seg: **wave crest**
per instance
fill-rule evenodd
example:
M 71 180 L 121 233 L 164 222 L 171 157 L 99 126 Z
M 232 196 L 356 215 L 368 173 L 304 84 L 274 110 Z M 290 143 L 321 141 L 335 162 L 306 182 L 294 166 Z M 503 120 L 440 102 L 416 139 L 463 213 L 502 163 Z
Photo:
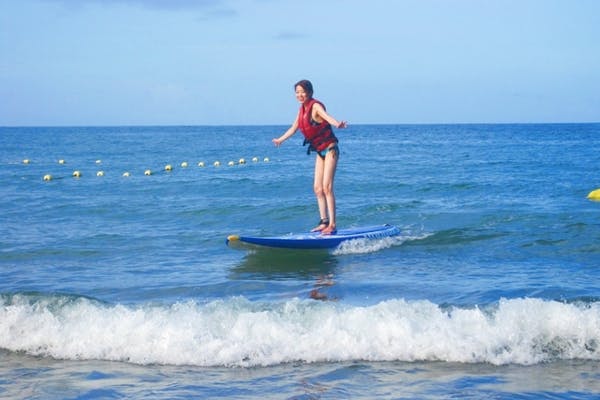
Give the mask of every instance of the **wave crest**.
M 502 300 L 493 306 L 468 308 L 442 307 L 428 301 L 407 302 L 401 299 L 386 301 L 373 306 L 363 307 L 295 299 L 280 303 L 253 303 L 241 297 L 201 304 L 192 301 L 167 305 L 144 305 L 140 306 L 108 305 L 87 298 L 67 299 L 59 295 L 33 299 L 25 294 L 0 298 L 0 348 L 33 355 L 75 360 L 92 359 L 148 364 L 215 366 L 265 366 L 293 362 L 316 362 L 362 360 L 371 361 L 414 361 L 418 360 L 502 364 L 533 364 L 560 359 L 600 360 L 600 302 L 570 304 L 537 299 L 520 299 Z

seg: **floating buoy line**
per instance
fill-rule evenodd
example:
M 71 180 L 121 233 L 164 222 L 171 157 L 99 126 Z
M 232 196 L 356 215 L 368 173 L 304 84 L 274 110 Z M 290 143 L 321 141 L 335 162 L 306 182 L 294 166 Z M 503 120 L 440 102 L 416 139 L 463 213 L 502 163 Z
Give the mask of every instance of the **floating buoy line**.
M 237 161 L 231 161 L 227 162 L 227 166 L 232 167 L 239 165 L 246 165 L 246 158 L 241 158 Z M 255 156 L 251 159 L 252 163 L 269 163 L 270 161 L 269 157 L 260 158 Z M 74 178 L 79 179 L 84 176 L 81 170 L 75 169 L 71 175 Z M 172 164 L 166 164 L 162 170 L 166 173 L 173 172 L 175 169 Z M 41 178 L 46 182 L 54 180 L 54 176 L 51 174 L 46 174 Z M 188 169 L 190 165 L 189 161 L 184 161 L 179 164 L 180 169 Z M 151 169 L 146 169 L 142 172 L 144 176 L 151 176 L 156 173 Z M 123 171 L 120 175 L 125 178 L 133 176 L 133 174 L 129 171 Z M 200 161 L 196 164 L 198 168 L 205 168 L 208 164 L 204 161 Z M 94 174 L 98 177 L 105 177 L 105 170 L 99 170 Z M 221 162 L 217 160 L 212 163 L 213 168 L 217 168 L 221 167 Z M 30 159 L 23 159 L 21 164 L 28 165 L 33 164 Z M 65 167 L 68 163 L 63 159 L 59 159 L 58 164 Z M 96 160 L 95 163 L 98 166 L 102 164 L 102 160 Z
M 588 200 L 600 202 L 600 188 L 593 190 L 586 196 Z M 238 165 L 245 165 L 246 161 L 245 158 L 240 158 L 237 162 L 232 160 L 232 161 L 227 162 L 227 166 L 232 167 Z M 74 170 L 71 175 L 74 178 L 78 179 L 83 177 L 83 173 L 79 170 Z M 165 164 L 163 171 L 170 174 L 174 169 L 172 164 Z M 45 174 L 42 178 L 43 181 L 48 182 L 53 180 L 54 176 L 51 174 Z M 143 173 L 144 176 L 151 176 L 155 174 L 153 170 L 149 169 L 145 169 Z M 187 169 L 190 165 L 188 161 L 184 161 L 179 164 L 181 169 Z M 131 177 L 132 173 L 129 171 L 125 171 L 121 173 L 121 177 L 126 178 Z M 196 164 L 198 168 L 204 168 L 208 165 L 204 161 L 200 161 Z M 98 170 L 95 175 L 98 177 L 105 177 L 105 170 Z M 32 164 L 32 160 L 26 158 L 22 160 L 22 165 L 28 165 Z M 212 163 L 213 167 L 217 168 L 221 167 L 221 162 L 217 160 Z M 60 165 L 64 166 L 67 164 L 65 159 L 60 159 L 56 162 Z M 261 160 L 256 156 L 251 159 L 253 163 L 259 163 Z M 262 159 L 263 164 L 271 161 L 267 156 Z M 99 159 L 94 162 L 98 166 L 102 164 L 102 160 Z

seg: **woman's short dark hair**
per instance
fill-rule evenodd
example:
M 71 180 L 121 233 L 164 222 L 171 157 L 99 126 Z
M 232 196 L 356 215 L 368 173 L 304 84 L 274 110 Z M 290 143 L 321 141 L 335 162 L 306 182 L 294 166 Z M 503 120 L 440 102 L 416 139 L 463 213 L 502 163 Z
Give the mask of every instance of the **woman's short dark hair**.
M 301 86 L 304 90 L 309 96 L 310 97 L 312 97 L 313 93 L 313 88 L 312 83 L 308 80 L 301 80 L 294 85 L 294 90 L 297 86 Z

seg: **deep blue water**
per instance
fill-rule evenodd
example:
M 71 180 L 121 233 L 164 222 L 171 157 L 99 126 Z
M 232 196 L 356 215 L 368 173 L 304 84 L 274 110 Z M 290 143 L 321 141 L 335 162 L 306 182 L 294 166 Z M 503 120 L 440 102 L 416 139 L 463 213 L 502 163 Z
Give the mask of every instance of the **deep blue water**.
M 331 251 L 231 249 L 224 242 L 229 234 L 270 235 L 306 231 L 319 220 L 312 188 L 313 156 L 306 156 L 299 134 L 277 149 L 270 142 L 287 128 L 278 126 L 25 128 L 0 128 L 0 398 L 13 398 L 403 398 L 596 398 L 600 390 L 600 204 L 585 197 L 600 186 L 600 124 L 498 125 L 358 125 L 339 132 L 341 156 L 335 183 L 338 207 L 338 228 L 390 223 L 403 230 L 398 238 L 349 243 Z

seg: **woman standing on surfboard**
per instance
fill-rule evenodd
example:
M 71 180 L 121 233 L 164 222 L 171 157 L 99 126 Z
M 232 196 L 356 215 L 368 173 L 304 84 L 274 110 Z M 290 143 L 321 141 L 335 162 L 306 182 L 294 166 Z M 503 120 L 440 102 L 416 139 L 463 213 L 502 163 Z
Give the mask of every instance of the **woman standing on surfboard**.
M 333 183 L 339 155 L 338 141 L 332 130 L 332 126 L 339 128 L 346 128 L 346 121 L 339 122 L 326 112 L 324 104 L 313 98 L 313 88 L 311 82 L 307 80 L 301 80 L 294 85 L 297 99 L 301 104 L 297 117 L 289 129 L 281 137 L 272 140 L 275 145 L 279 146 L 300 129 L 305 138 L 304 145 L 309 144 L 308 154 L 314 150 L 317 154 L 315 161 L 314 190 L 317 200 L 320 216 L 319 224 L 312 231 L 319 231 L 323 234 L 332 234 L 336 232 L 336 204 L 333 189 Z

